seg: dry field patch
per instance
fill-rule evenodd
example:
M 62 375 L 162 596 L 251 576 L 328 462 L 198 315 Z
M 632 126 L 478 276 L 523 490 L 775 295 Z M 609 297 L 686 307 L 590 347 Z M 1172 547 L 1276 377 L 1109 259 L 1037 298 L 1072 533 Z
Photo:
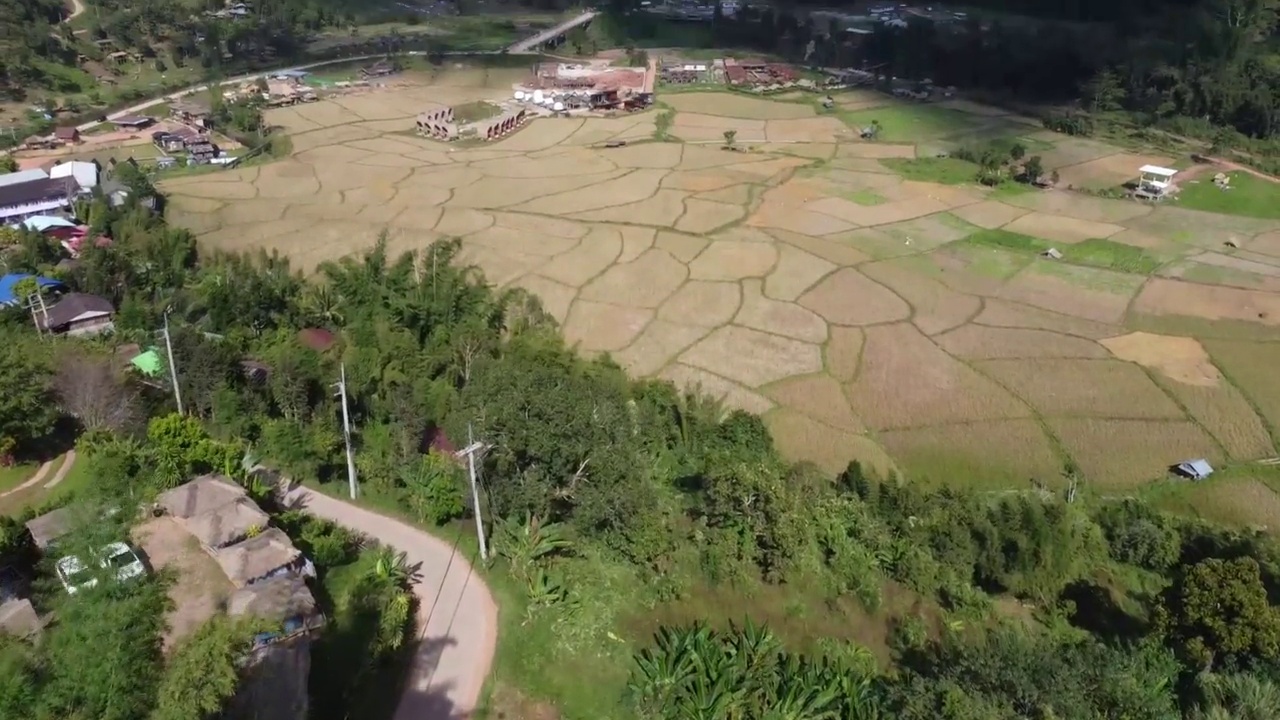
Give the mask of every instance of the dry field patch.
M 1270 342 L 1254 342 L 1239 340 L 1214 340 L 1206 339 L 1204 343 L 1212 358 L 1225 374 L 1250 400 L 1273 429 L 1280 428 L 1280 374 L 1276 370 L 1280 365 L 1280 343 Z
M 1034 479 L 1052 486 L 1060 479 L 1061 461 L 1038 423 L 1030 419 L 983 421 L 881 432 L 876 436 L 912 482 L 935 486 L 963 486 L 995 490 L 1030 487 L 1029 480 Z
M 549 178 L 511 179 L 486 176 L 454 190 L 450 203 L 456 206 L 479 208 L 511 208 L 526 212 L 561 215 L 593 209 L 602 205 L 621 204 L 646 198 L 654 194 L 661 171 L 642 170 L 623 175 L 627 171 L 614 171 L 606 174 Z M 606 195 L 598 196 L 578 191 L 586 187 L 603 188 Z M 636 178 L 630 176 L 646 173 Z M 630 183 L 620 182 L 630 178 Z
M 458 259 L 460 263 L 475 265 L 481 270 L 488 282 L 500 288 L 537 268 L 546 258 L 505 248 L 483 245 L 464 240 Z M 401 251 L 423 248 L 439 236 L 433 233 L 424 233 L 419 230 L 406 231 L 400 230 L 398 240 L 394 236 L 388 246 L 389 253 L 397 253 Z
M 614 359 L 631 373 L 637 376 L 647 376 L 657 372 L 664 367 L 681 352 L 705 336 L 709 331 L 705 328 L 672 323 L 659 319 L 655 319 L 647 325 L 641 334 L 625 349 L 613 354 Z
M 1030 416 L 1030 409 L 994 382 L 946 354 L 910 324 L 895 324 L 866 328 L 861 367 L 857 380 L 849 386 L 848 396 L 853 410 L 871 427 L 882 430 L 969 421 Z
M 862 353 L 865 338 L 862 329 L 836 326 L 831 326 L 829 330 L 829 338 L 824 349 L 824 365 L 828 374 L 841 383 L 849 383 L 856 379 L 860 368 Z
M 1055 358 L 1103 359 L 1107 357 L 1107 351 L 1096 342 L 1078 337 L 1037 329 L 990 327 L 981 325 L 969 324 L 938 336 L 934 339 L 945 351 L 957 357 L 973 360 Z
M 1075 187 L 1091 189 L 1115 188 L 1138 177 L 1139 168 L 1147 164 L 1168 167 L 1174 160 L 1168 156 L 1143 155 L 1123 152 L 1072 165 L 1059 167 L 1060 184 L 1065 187 Z
M 995 327 L 1022 328 L 1051 331 L 1057 333 L 1096 340 L 1113 336 L 1121 333 L 1122 329 L 1118 326 L 1095 322 L 1069 315 L 993 298 L 987 298 L 984 303 L 984 308 L 974 320 L 977 324 Z
M 1004 227 L 1005 230 L 1042 238 L 1050 241 L 1067 244 L 1073 244 L 1092 238 L 1106 238 L 1125 230 L 1123 226 L 1107 223 L 1103 223 L 1064 216 L 1033 212 L 1018 218 Z
M 1125 224 L 1129 228 L 1136 227 L 1135 219 L 1151 214 L 1153 210 L 1152 205 L 1123 200 L 1116 200 L 1092 197 L 1076 193 L 1056 190 L 1026 193 L 1004 198 L 1004 203 L 1049 214 L 1066 216 L 1101 223 Z
M 527 156 L 476 161 L 470 162 L 469 167 L 491 177 L 510 179 L 572 178 L 587 175 L 601 175 L 632 166 L 613 162 L 613 155 L 604 155 L 589 151 L 582 151 L 539 160 L 532 159 Z
M 778 250 L 772 242 L 746 242 L 730 240 L 713 240 L 689 265 L 689 277 L 696 280 L 733 281 L 764 276 L 772 270 L 778 261 Z
M 1221 374 L 1201 344 L 1194 338 L 1152 334 L 1144 332 L 1136 332 L 1102 340 L 1101 344 L 1119 359 L 1139 364 L 1181 384 L 1210 387 L 1217 386 L 1222 380 Z
M 853 268 L 843 268 L 831 274 L 799 298 L 799 304 L 813 311 L 831 323 L 838 325 L 862 326 L 904 320 L 910 316 L 912 310 L 903 299 L 884 286 L 872 280 Z
M 726 93 L 714 92 L 702 93 L 688 93 L 668 94 L 662 101 L 680 113 L 699 113 L 709 115 L 756 120 L 782 120 L 814 117 L 815 111 L 813 106 L 795 103 L 783 103 Z
M 673 257 L 681 262 L 686 263 L 692 262 L 705 248 L 709 242 L 704 237 L 664 230 L 656 230 L 655 246 L 669 253 Z
M 1201 428 L 1189 421 L 1178 421 L 1063 418 L 1047 420 L 1048 424 L 1090 483 L 1105 490 L 1127 491 L 1145 482 L 1159 479 L 1167 475 L 1170 466 L 1188 458 L 1205 457 L 1214 462 L 1220 454 L 1216 444 Z
M 518 131 L 496 142 L 492 146 L 496 151 L 531 152 L 555 147 L 565 141 L 582 126 L 582 119 L 558 118 L 540 118 L 534 120 Z
M 893 261 L 883 261 L 862 266 L 860 270 L 868 277 L 886 286 L 909 304 L 913 310 L 911 321 L 927 335 L 934 335 L 960 326 L 977 314 L 981 306 L 980 300 L 975 297 L 958 293 L 932 278 L 913 269 L 914 263 L 904 264 Z
M 694 367 L 680 363 L 673 363 L 664 368 L 659 374 L 659 378 L 670 381 L 678 387 L 690 391 L 706 395 L 721 401 L 732 408 L 739 408 L 749 412 L 762 414 L 773 408 L 773 403 L 766 398 L 738 384 L 700 368 Z
M 1164 205 L 1156 208 L 1145 216 L 1126 223 L 1129 228 L 1185 244 L 1192 245 L 1209 250 L 1220 250 L 1230 241 L 1242 247 L 1247 247 L 1250 239 L 1257 235 L 1280 227 L 1280 221 L 1209 213 Z
M 785 379 L 766 388 L 763 392 L 781 406 L 790 408 L 831 427 L 853 433 L 864 433 L 866 429 L 861 420 L 853 414 L 840 383 L 826 373 Z
M 771 143 L 833 143 L 842 138 L 850 137 L 850 130 L 836 118 L 827 116 L 782 120 L 769 120 L 766 124 L 766 139 Z M 833 147 L 832 152 L 822 157 L 829 157 L 835 152 Z
M 830 426 L 789 408 L 781 408 L 767 414 L 764 419 L 778 449 L 785 459 L 813 462 L 826 472 L 833 475 L 846 469 L 849 463 L 855 460 L 882 477 L 889 477 L 896 467 L 893 461 L 881 447 L 867 437 Z
M 662 249 L 651 249 L 632 262 L 623 264 L 615 264 L 582 289 L 581 298 L 588 300 L 613 303 L 633 308 L 656 308 L 675 292 L 688 276 L 687 268 Z
M 540 271 L 542 275 L 574 288 L 580 287 L 618 261 L 623 246 L 621 234 L 616 229 L 601 226 L 592 228 L 589 234 L 575 247 L 557 256 L 545 264 Z
M 801 235 L 818 236 L 834 234 L 853 229 L 853 225 L 829 215 L 804 210 L 791 206 L 766 200 L 747 219 L 747 224 L 754 227 L 773 228 L 790 231 Z
M 747 211 L 743 206 L 694 198 L 685 198 L 684 203 L 684 213 L 674 225 L 677 230 L 693 233 L 706 233 L 733 223 L 745 217 Z
M 997 294 L 1001 298 L 1015 301 L 1097 322 L 1116 324 L 1121 322 L 1125 315 L 1131 298 L 1143 284 L 1143 278 L 1136 276 L 1095 269 L 1051 264 L 1051 261 L 1042 261 L 1032 265 L 1007 282 Z
M 1252 240 L 1245 245 L 1250 251 L 1273 257 L 1280 258 L 1280 230 L 1259 234 Z
M 1280 326 L 1280 294 L 1157 278 L 1153 278 L 1143 289 L 1134 302 L 1133 311 L 1159 316 L 1164 315 L 1180 316 L 1218 320 L 1232 320 L 1252 322 L 1270 326 Z
M 688 142 L 723 142 L 723 132 L 733 130 L 737 135 L 735 140 L 739 143 L 761 143 L 767 140 L 762 122 L 737 120 L 707 116 L 678 115 L 671 125 L 670 134 Z
M 1045 167 L 1050 170 L 1077 165 L 1115 154 L 1116 150 L 1115 146 L 1100 142 L 1086 139 L 1055 134 L 1050 142 L 1055 143 L 1053 148 L 1040 154 Z
M 827 340 L 828 328 L 823 319 L 814 313 L 794 303 L 769 299 L 762 295 L 761 281 L 752 279 L 742 282 L 743 294 L 742 305 L 734 321 L 738 325 L 782 336 L 820 344 Z
M 770 228 L 768 234 L 781 242 L 791 245 L 834 264 L 838 266 L 853 266 L 869 260 L 868 255 L 857 249 L 850 244 L 837 239 L 820 238 L 792 232 L 787 230 Z
M 1275 445 L 1262 421 L 1242 393 L 1233 385 L 1226 383 L 1214 386 L 1190 385 L 1176 382 L 1158 375 L 1157 381 L 1185 407 L 1190 416 L 1223 446 L 1229 457 L 1235 460 L 1254 460 L 1275 455 Z
M 738 283 L 698 281 L 685 282 L 659 309 L 658 318 L 672 323 L 706 328 L 717 327 L 731 321 L 737 313 L 742 301 L 741 287 Z
M 764 294 L 776 300 L 793 301 L 824 277 L 834 271 L 836 266 L 829 261 L 784 243 L 777 243 L 778 259 L 773 269 L 765 279 Z
M 563 324 L 567 319 L 570 308 L 577 293 L 577 289 L 545 276 L 534 274 L 528 274 L 516 280 L 513 284 L 524 289 L 537 296 L 544 311 L 554 317 L 558 323 Z
M 1113 360 L 1092 359 L 1038 358 L 1010 360 L 989 360 L 978 362 L 977 367 L 1029 403 L 1044 415 L 1144 419 L 1172 419 L 1185 417 L 1179 407 L 1135 364 Z
M 749 388 L 756 388 L 788 377 L 819 372 L 822 367 L 821 351 L 819 345 L 799 341 L 739 326 L 732 325 L 722 327 L 681 355 L 680 361 L 685 364 L 718 373 Z
M 576 299 L 570 309 L 562 330 L 567 342 L 587 351 L 619 351 L 631 344 L 653 317 L 653 310 L 629 307 Z
M 671 227 L 677 224 L 686 211 L 685 201 L 689 194 L 682 191 L 663 189 L 658 189 L 651 197 L 625 204 L 607 206 L 583 212 L 574 213 L 569 217 L 598 222 L 613 222 L 624 223 L 641 221 L 646 224 L 662 227 Z M 584 197 L 581 201 L 584 205 L 587 201 Z M 736 212 L 741 212 L 736 208 L 731 208 Z

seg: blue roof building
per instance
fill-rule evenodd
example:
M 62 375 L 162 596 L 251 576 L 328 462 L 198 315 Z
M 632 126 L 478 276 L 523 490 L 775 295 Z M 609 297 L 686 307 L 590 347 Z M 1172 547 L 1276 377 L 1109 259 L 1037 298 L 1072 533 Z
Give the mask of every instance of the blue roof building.
M 59 216 L 37 215 L 24 220 L 19 224 L 30 230 L 43 233 L 50 229 L 61 228 L 72 228 L 77 227 L 76 223 Z
M 25 273 L 11 273 L 0 277 L 0 305 L 7 306 L 18 305 L 21 301 L 15 293 L 15 286 L 21 281 L 28 278 L 34 278 L 41 289 L 62 289 L 66 286 L 58 280 L 30 275 Z

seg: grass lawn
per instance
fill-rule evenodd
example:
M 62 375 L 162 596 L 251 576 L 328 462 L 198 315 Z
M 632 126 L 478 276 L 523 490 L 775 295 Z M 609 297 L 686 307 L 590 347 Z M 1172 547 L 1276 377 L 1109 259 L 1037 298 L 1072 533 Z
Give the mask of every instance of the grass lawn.
M 1271 182 L 1243 172 L 1231 172 L 1228 190 L 1219 189 L 1206 175 L 1197 183 L 1189 183 L 1182 186 L 1175 203 L 1186 208 L 1216 213 L 1263 218 L 1280 218 L 1280 182 Z
M 1048 240 L 998 229 L 990 230 L 985 229 L 974 233 L 959 242 L 988 247 L 993 247 L 1028 254 L 1037 254 L 1055 247 L 1063 256 L 1059 262 L 1141 275 L 1149 275 L 1162 265 L 1164 261 L 1142 249 L 1103 239 L 1090 239 L 1074 244 L 1056 244 Z
M 64 455 L 53 460 L 49 472 L 41 482 L 0 499 L 0 514 L 17 515 L 27 508 L 55 503 L 62 504 L 88 485 L 91 480 L 87 462 L 79 457 L 60 484 L 50 490 L 43 487 L 55 477 L 65 459 Z M 32 465 L 29 470 L 10 487 L 16 486 L 28 478 L 38 465 Z
M 460 124 L 470 123 L 496 116 L 501 113 L 501 108 L 493 103 L 482 101 L 478 101 L 458 105 L 453 107 L 455 121 Z
M 1280 467 L 1246 464 L 1220 469 L 1207 480 L 1196 482 L 1173 480 L 1153 484 L 1140 494 L 1142 498 L 1160 510 L 1203 519 L 1236 527 L 1263 527 L 1273 535 L 1280 532 Z
M 855 130 L 871 125 L 873 121 L 879 121 L 882 127 L 877 139 L 886 142 L 913 142 L 921 139 L 936 138 L 963 131 L 976 125 L 973 116 L 960 111 L 924 104 L 911 104 L 876 108 L 849 112 L 837 110 L 834 114 L 847 125 Z
M 879 162 L 907 180 L 954 185 L 976 183 L 976 176 L 980 167 L 972 162 L 952 157 L 925 157 L 923 158 L 886 158 Z
M 28 463 L 21 463 L 6 467 L 0 467 L 0 492 L 7 491 L 18 486 L 32 475 L 39 468 L 39 463 Z

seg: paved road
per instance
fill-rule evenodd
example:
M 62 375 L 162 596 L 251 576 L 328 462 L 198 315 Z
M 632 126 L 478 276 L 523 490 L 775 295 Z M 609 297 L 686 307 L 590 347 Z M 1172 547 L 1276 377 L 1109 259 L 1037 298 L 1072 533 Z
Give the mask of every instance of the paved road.
M 410 564 L 420 564 L 421 580 L 413 588 L 419 600 L 419 643 L 407 685 L 395 715 L 395 720 L 466 720 L 473 713 L 492 663 L 497 637 L 497 608 L 485 584 L 463 557 L 454 554 L 451 545 L 411 526 L 298 485 L 285 495 L 286 503 L 298 503 L 306 511 L 362 533 L 405 553 Z
M 599 14 L 592 10 L 583 13 L 554 27 L 538 33 L 531 37 L 513 44 L 507 48 L 506 52 L 511 54 L 531 52 L 539 46 L 577 27 L 588 23 Z

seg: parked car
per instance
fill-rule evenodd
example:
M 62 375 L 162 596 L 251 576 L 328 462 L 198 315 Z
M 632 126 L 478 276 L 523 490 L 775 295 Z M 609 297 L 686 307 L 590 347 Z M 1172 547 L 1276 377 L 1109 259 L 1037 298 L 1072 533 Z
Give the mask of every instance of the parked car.
M 100 567 L 114 571 L 115 577 L 120 581 L 126 581 L 144 575 L 146 571 L 141 561 L 133 550 L 124 542 L 115 542 L 104 547 L 97 555 Z M 55 565 L 59 579 L 69 594 L 74 594 L 80 590 L 97 586 L 98 577 L 89 577 L 84 563 L 77 556 L 67 556 L 58 560 Z

